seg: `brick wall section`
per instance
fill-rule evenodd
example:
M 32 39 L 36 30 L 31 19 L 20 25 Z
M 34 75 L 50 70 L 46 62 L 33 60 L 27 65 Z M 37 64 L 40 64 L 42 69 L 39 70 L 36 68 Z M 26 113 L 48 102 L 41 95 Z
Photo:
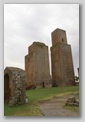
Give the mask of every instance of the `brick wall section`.
M 31 86 L 36 87 L 45 87 L 49 85 L 50 84 L 51 84 L 50 76 L 49 63 L 48 49 L 48 45 L 47 47 L 44 43 L 37 42 L 33 42 L 33 44 L 27 49 L 29 49 L 29 53 L 25 58 L 25 65 L 26 75 L 27 87 L 30 88 Z
M 25 83 L 27 83 L 26 87 L 27 86 L 32 86 L 30 85 L 34 84 L 34 78 L 33 80 L 34 74 L 34 59 L 33 61 L 34 55 L 33 57 L 34 53 L 32 53 L 28 55 L 25 57 L 25 65 L 26 77 L 26 81 L 30 81 Z M 31 83 L 31 81 L 32 81 L 32 82 Z
M 74 72 L 73 63 L 72 59 L 71 46 L 67 44 L 66 32 L 59 29 L 56 29 L 52 34 L 53 38 L 52 36 L 53 46 L 51 48 L 51 54 L 52 70 L 52 85 L 55 86 L 64 86 L 75 85 Z M 57 35 L 59 36 L 56 36 Z

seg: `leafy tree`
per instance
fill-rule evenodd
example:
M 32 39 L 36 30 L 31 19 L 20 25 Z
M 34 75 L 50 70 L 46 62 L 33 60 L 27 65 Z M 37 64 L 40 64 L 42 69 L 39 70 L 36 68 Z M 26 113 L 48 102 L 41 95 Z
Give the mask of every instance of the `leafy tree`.
M 75 80 L 78 81 L 79 79 L 79 77 L 75 76 Z

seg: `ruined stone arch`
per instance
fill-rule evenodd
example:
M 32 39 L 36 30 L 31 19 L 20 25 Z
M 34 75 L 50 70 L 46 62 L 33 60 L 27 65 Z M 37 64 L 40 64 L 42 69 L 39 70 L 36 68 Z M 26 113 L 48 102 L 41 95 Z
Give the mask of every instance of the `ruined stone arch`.
M 4 71 L 4 103 L 11 104 L 9 105 L 24 104 L 26 101 L 26 95 L 25 91 L 26 87 L 25 72 L 25 71 L 19 68 L 13 67 L 6 67 L 6 69 Z

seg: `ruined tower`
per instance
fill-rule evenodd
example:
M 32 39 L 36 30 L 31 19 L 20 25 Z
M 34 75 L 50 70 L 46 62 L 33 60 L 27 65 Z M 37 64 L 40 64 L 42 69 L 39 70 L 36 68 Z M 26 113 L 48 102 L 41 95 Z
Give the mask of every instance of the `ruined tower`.
M 51 55 L 52 71 L 52 86 L 65 86 L 74 85 L 75 83 L 74 74 L 74 70 L 72 58 L 71 47 L 68 43 L 67 45 L 67 41 L 66 32 L 65 30 L 58 29 L 58 28 L 51 33 L 52 39 Z
M 50 85 L 51 85 L 50 77 L 49 62 L 48 47 L 49 46 L 47 46 L 43 43 L 37 42 L 33 42 L 33 43 L 30 47 L 29 45 L 28 51 L 29 49 L 29 53 L 26 57 L 25 55 L 25 67 L 26 75 L 27 87 L 28 89 L 32 88 L 41 87 L 46 87 Z
M 25 75 L 25 71 L 19 68 L 15 67 L 6 67 L 4 71 L 4 103 L 6 103 L 10 105 L 11 106 L 25 104 L 26 102 L 26 82 Z

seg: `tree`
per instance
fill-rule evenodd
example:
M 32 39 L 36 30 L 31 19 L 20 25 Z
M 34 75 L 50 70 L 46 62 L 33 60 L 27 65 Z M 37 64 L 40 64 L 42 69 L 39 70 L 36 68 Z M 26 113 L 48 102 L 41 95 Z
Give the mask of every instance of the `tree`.
M 75 76 L 75 80 L 78 81 L 79 79 L 79 77 Z

